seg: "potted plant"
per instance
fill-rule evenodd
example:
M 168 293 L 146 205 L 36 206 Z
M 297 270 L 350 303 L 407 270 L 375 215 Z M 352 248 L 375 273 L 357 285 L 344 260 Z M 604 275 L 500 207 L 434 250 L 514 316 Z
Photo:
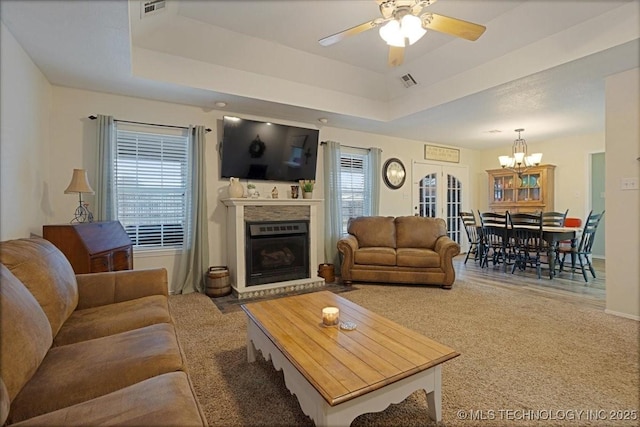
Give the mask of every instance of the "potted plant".
M 314 188 L 315 180 L 300 180 L 299 183 L 303 193 L 303 198 L 307 199 L 311 199 L 312 197 L 313 190 Z

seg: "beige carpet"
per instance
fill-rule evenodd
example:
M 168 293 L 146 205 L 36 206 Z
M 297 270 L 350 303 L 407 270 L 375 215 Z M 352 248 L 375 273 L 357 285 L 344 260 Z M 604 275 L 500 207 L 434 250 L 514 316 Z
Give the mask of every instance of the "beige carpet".
M 457 350 L 462 356 L 443 364 L 443 425 L 522 426 L 640 425 L 640 391 L 639 348 L 640 326 L 638 322 L 608 315 L 589 307 L 507 289 L 458 281 L 450 292 L 439 288 L 366 285 L 358 285 L 342 296 Z M 260 358 L 257 363 L 247 364 L 245 351 L 246 319 L 242 310 L 222 314 L 210 299 L 200 294 L 170 296 L 170 301 L 196 392 L 210 424 L 216 426 L 309 426 L 314 424 L 301 411 L 294 396 L 286 389 L 281 372 L 276 372 L 271 363 Z M 379 413 L 361 415 L 351 426 L 415 426 L 436 425 L 426 417 L 426 400 L 424 392 L 415 392 L 406 400 Z M 617 415 L 636 419 L 623 421 L 611 420 Z

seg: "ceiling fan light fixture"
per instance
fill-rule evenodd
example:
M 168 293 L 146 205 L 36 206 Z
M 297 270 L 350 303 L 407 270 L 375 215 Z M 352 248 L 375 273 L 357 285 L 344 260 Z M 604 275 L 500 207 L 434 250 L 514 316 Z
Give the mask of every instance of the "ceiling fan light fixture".
M 420 18 L 411 14 L 406 14 L 400 18 L 394 18 L 389 21 L 379 29 L 379 33 L 382 39 L 390 46 L 403 47 L 413 44 L 426 34 L 426 30 L 422 27 L 422 22 Z
M 390 46 L 403 47 L 405 46 L 405 40 L 400 28 L 400 22 L 394 19 L 392 19 L 384 25 L 379 29 L 379 33 L 382 39 Z
M 422 27 L 422 23 L 420 19 L 416 16 L 408 14 L 402 18 L 400 28 L 403 36 L 409 40 L 409 44 L 412 45 L 413 44 L 426 34 L 426 30 Z

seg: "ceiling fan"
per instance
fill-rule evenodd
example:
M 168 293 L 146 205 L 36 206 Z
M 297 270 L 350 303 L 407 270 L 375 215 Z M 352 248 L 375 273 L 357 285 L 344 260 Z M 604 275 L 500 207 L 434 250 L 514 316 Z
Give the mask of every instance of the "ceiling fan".
M 388 66 L 398 66 L 402 64 L 404 56 L 404 48 L 414 43 L 422 37 L 428 29 L 451 35 L 472 41 L 477 40 L 484 32 L 487 27 L 462 20 L 428 12 L 421 14 L 424 8 L 436 2 L 438 0 L 376 0 L 382 16 L 319 40 L 320 45 L 330 46 L 346 38 L 374 28 L 380 27 L 380 35 L 390 47 Z

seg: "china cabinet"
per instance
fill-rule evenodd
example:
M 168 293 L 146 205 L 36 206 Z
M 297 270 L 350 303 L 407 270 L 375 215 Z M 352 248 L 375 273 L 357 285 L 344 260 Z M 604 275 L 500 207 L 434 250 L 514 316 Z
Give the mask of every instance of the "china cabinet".
M 554 211 L 554 175 L 555 165 L 542 165 L 529 168 L 520 176 L 509 169 L 499 169 L 487 170 L 488 180 L 489 210 L 496 212 L 521 212 Z

